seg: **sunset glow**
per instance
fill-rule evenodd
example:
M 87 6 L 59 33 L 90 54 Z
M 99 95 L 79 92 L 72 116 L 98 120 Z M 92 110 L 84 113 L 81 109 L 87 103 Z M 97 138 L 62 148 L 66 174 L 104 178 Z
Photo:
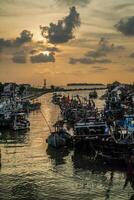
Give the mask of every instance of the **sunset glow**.
M 133 82 L 134 64 L 134 47 L 133 49 L 134 37 L 133 32 L 127 32 L 123 32 L 124 28 L 120 24 L 120 20 L 130 16 L 130 20 L 132 19 L 134 8 L 133 0 L 129 0 L 126 2 L 125 0 L 113 1 L 101 0 L 67 1 L 54 0 L 50 1 L 27 1 L 29 0 L 20 1 L 2 0 L 1 3 L 2 11 L 0 15 L 0 22 L 1 26 L 0 35 L 1 40 L 0 45 L 0 77 L 1 81 L 19 81 L 32 83 L 41 82 L 42 77 L 48 78 L 49 83 L 61 85 L 70 82 L 86 82 L 100 82 L 107 83 L 117 80 L 123 82 Z M 21 35 L 23 30 L 27 30 L 29 35 Z M 19 74 L 16 78 L 14 71 L 15 71 Z M 41 57 L 40 53 L 44 54 Z M 72 6 L 72 12 L 70 9 Z M 101 41 L 103 38 L 103 44 Z

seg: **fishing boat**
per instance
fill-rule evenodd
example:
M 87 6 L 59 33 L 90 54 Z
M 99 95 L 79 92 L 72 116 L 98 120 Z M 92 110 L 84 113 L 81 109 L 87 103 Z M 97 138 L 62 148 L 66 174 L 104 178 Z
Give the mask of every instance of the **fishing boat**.
M 32 111 L 39 110 L 41 106 L 41 103 L 39 102 L 32 102 L 34 103 L 30 103 L 29 107 L 29 111 Z
M 126 163 L 128 160 L 131 154 L 133 154 L 134 145 L 134 141 L 133 132 L 130 132 L 126 129 L 118 127 L 114 127 L 110 128 L 110 136 L 108 140 L 102 141 L 102 142 L 99 148 L 97 149 L 99 153 L 97 154 L 108 161 L 112 161 L 122 162 Z
M 97 120 L 95 117 L 90 117 L 89 121 L 87 122 L 80 122 L 75 124 L 74 127 L 74 136 L 75 146 L 78 147 L 84 144 L 84 146 L 87 146 L 88 148 L 93 147 L 91 143 L 96 146 L 97 144 L 98 146 L 100 145 L 100 141 L 104 140 L 105 137 L 105 139 L 109 137 L 109 129 L 106 123 L 106 122 L 99 120 L 101 121 Z
M 64 129 L 63 128 L 63 123 L 61 126 L 60 122 L 58 122 L 53 126 L 55 127 L 55 131 L 53 132 L 51 132 L 46 141 L 47 142 L 49 146 L 51 146 L 55 148 L 58 148 L 69 145 L 71 143 L 72 139 L 71 135 Z
M 124 115 L 124 116 L 118 123 L 119 125 L 125 128 L 130 132 L 134 132 L 134 115 Z
M 98 96 L 96 90 L 92 91 L 89 93 L 89 98 L 94 98 L 95 100 Z
M 53 103 L 57 105 L 60 103 L 62 95 L 61 94 L 53 93 L 52 99 L 52 103 Z
M 30 127 L 30 122 L 27 120 L 26 115 L 25 113 L 14 113 L 11 118 L 10 128 L 15 131 L 22 130 L 28 130 Z

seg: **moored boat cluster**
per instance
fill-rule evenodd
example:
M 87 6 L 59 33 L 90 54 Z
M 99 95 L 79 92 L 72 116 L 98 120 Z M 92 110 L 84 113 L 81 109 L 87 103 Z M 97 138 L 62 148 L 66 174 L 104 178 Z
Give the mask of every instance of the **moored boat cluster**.
M 2 90 L 0 93 L 0 129 L 10 129 L 14 131 L 25 130 L 29 130 L 30 126 L 30 121 L 28 120 L 28 116 L 29 112 L 40 108 L 41 104 L 38 102 L 34 102 L 30 101 L 30 97 L 29 93 L 26 92 L 27 88 L 23 86 L 23 92 L 22 90 L 22 86 L 23 85 L 19 86 L 13 83 L 8 83 L 10 84 L 5 84 L 5 86 L 3 86 Z M 33 99 L 33 94 L 32 97 Z
M 84 148 L 84 149 L 97 153 L 97 155 L 106 159 L 125 161 L 129 159 L 134 157 L 134 108 L 133 110 L 134 102 L 134 89 L 133 85 L 125 85 L 119 84 L 117 85 L 110 85 L 107 90 L 105 96 L 105 104 L 104 108 L 100 109 L 96 105 L 94 100 L 89 94 L 89 98 L 77 95 L 72 97 L 63 95 L 57 93 L 53 94 L 52 101 L 55 104 L 59 105 L 61 111 L 61 115 L 63 120 L 63 124 L 65 124 L 73 129 L 73 133 L 71 136 L 71 144 L 76 148 L 80 150 Z M 52 143 L 49 139 L 53 139 L 54 134 L 49 136 L 48 140 L 49 145 L 59 148 L 61 146 L 68 145 L 65 143 L 66 139 L 63 135 L 58 135 L 58 131 L 56 131 L 57 138 L 56 143 Z M 63 126 L 59 128 L 60 133 L 65 131 Z M 57 142 L 62 138 L 65 142 Z M 96 96 L 93 97 L 96 98 Z

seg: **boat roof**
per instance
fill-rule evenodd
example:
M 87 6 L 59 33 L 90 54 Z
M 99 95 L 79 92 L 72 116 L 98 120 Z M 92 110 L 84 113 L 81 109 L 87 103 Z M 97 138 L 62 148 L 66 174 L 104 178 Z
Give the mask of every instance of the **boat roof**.
M 18 113 L 15 113 L 15 115 L 26 115 L 26 113 L 22 112 Z
M 106 127 L 106 123 L 104 122 L 91 122 L 87 123 L 79 123 L 75 124 L 74 128 L 77 128 L 75 129 L 80 128 L 84 128 L 97 127 Z
M 124 115 L 125 118 L 134 118 L 134 114 L 130 114 L 132 115 Z

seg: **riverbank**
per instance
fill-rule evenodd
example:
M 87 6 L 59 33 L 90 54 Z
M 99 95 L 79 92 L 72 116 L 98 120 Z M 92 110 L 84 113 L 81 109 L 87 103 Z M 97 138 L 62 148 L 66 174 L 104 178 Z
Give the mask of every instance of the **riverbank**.
M 59 92 L 68 92 L 83 91 L 87 91 L 102 90 L 106 90 L 107 88 L 107 86 L 103 87 L 99 87 L 95 88 L 97 87 L 93 88 L 95 87 L 91 88 L 87 88 L 81 87 L 83 88 L 76 88 L 78 87 L 74 88 L 60 88 L 46 89 L 42 89 L 42 91 L 40 92 L 36 92 L 32 94 L 30 94 L 26 96 L 22 97 L 22 100 L 33 100 L 40 97 L 45 94 Z

